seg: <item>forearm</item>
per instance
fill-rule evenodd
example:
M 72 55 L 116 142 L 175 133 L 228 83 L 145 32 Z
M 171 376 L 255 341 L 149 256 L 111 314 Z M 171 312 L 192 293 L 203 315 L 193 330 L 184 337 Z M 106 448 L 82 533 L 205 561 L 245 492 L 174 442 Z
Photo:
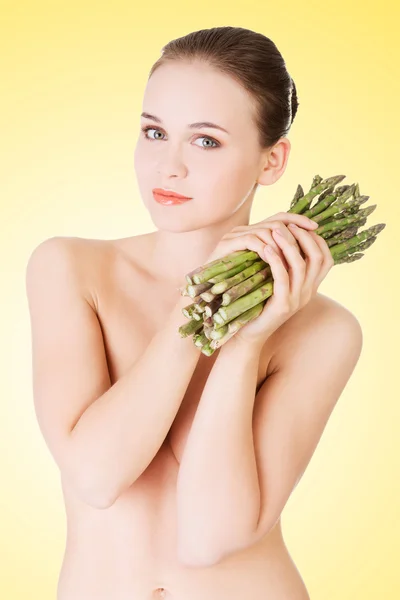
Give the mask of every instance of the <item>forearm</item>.
M 191 338 L 181 338 L 177 328 L 186 321 L 181 309 L 188 304 L 188 299 L 183 297 L 178 300 L 165 325 L 153 338 L 143 354 L 118 381 L 86 409 L 70 434 L 72 463 L 71 468 L 77 486 L 89 502 L 101 508 L 110 506 L 122 492 L 136 480 L 149 464 L 165 439 L 178 411 L 201 354 Z
M 233 337 L 221 350 L 207 380 L 187 441 L 180 466 L 177 485 L 178 553 L 181 560 L 193 564 L 204 564 L 223 553 L 244 547 L 258 520 L 260 505 L 260 495 L 253 439 L 252 418 L 256 389 L 260 350 L 236 344 Z

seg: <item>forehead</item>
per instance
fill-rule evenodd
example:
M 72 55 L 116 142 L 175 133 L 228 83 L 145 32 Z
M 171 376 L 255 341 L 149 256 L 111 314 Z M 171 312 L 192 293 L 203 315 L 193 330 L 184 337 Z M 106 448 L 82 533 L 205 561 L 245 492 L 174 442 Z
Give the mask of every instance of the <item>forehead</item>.
M 248 125 L 253 113 L 252 100 L 248 93 L 235 79 L 200 61 L 190 63 L 182 61 L 175 61 L 161 65 L 153 74 L 147 82 L 143 100 L 143 111 L 156 115 L 166 124 L 174 124 L 180 125 L 202 120 L 212 121 L 224 127 L 229 131 L 239 130 L 241 125 Z

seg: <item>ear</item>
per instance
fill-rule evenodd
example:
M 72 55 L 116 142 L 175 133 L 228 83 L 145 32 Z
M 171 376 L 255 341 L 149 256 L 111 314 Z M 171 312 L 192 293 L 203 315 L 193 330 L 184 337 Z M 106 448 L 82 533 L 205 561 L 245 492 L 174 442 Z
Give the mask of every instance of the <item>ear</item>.
M 262 170 L 257 180 L 260 185 L 271 185 L 281 177 L 285 171 L 291 148 L 290 140 L 286 137 L 282 137 L 271 149 L 268 150 Z

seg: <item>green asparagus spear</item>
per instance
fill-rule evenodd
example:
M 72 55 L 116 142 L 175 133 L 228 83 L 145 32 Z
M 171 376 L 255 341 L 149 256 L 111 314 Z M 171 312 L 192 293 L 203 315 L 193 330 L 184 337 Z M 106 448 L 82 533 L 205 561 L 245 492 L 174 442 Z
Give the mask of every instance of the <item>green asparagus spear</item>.
M 197 268 L 186 276 L 188 284 L 185 288 L 179 288 L 182 295 L 187 295 L 193 298 L 193 303 L 183 309 L 184 315 L 191 320 L 179 328 L 182 337 L 193 334 L 193 341 L 205 355 L 211 356 L 215 350 L 228 341 L 240 328 L 260 314 L 268 299 L 273 293 L 273 279 L 270 266 L 253 251 L 241 250 Z M 307 194 L 298 186 L 288 212 L 309 216 L 320 224 L 315 232 L 325 239 L 333 257 L 335 264 L 349 263 L 360 259 L 364 256 L 363 252 L 373 244 L 386 224 L 381 223 L 359 233 L 359 228 L 366 223 L 368 216 L 375 210 L 376 204 L 362 210 L 358 209 L 370 196 L 360 196 L 359 184 L 336 186 L 345 176 L 340 175 L 323 180 L 320 176 L 316 175 Z M 320 194 L 315 204 L 311 206 L 313 199 Z

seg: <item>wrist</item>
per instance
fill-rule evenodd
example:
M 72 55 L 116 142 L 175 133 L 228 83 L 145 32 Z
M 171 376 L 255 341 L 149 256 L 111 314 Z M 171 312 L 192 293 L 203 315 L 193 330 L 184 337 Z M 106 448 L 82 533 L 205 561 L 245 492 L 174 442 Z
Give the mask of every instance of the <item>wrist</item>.
M 237 354 L 241 354 L 247 357 L 251 357 L 258 358 L 260 355 L 265 342 L 263 341 L 249 341 L 242 338 L 236 333 L 229 341 L 220 348 L 220 352 L 222 352 L 225 354 L 231 352 Z

